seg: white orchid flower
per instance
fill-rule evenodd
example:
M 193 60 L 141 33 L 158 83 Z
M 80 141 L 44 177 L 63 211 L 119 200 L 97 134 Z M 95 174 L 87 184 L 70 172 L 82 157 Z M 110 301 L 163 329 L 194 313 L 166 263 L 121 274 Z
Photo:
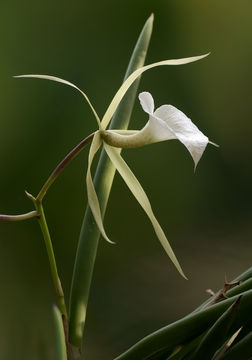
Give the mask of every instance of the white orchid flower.
M 139 95 L 140 102 L 144 111 L 149 115 L 149 120 L 142 130 L 106 130 L 121 100 L 130 86 L 143 72 L 154 67 L 164 65 L 180 65 L 185 64 L 199 60 L 207 56 L 205 55 L 187 58 L 161 61 L 142 67 L 133 72 L 124 82 L 115 95 L 101 120 L 100 119 L 86 94 L 75 85 L 70 82 L 57 77 L 46 75 L 21 75 L 15 77 L 25 77 L 45 79 L 63 83 L 77 89 L 84 97 L 87 101 L 97 121 L 99 129 L 94 134 L 89 153 L 86 180 L 87 187 L 88 201 L 90 207 L 97 225 L 102 235 L 108 242 L 112 242 L 107 235 L 104 228 L 99 202 L 94 186 L 91 173 L 91 167 L 95 155 L 102 145 L 110 159 L 141 206 L 149 218 L 156 234 L 166 252 L 182 276 L 185 276 L 175 255 L 167 239 L 152 210 L 151 205 L 147 196 L 141 185 L 120 154 L 120 148 L 133 148 L 161 141 L 173 139 L 177 139 L 185 145 L 193 158 L 195 165 L 196 166 L 206 147 L 208 139 L 182 112 L 171 105 L 163 105 L 154 111 L 154 102 L 150 93 L 144 92 Z
M 110 145 L 116 147 L 129 148 L 133 148 L 150 144 L 166 140 L 177 139 L 184 144 L 190 153 L 194 161 L 196 167 L 209 141 L 207 137 L 201 132 L 185 114 L 172 105 L 164 105 L 158 108 L 154 112 L 154 101 L 151 94 L 148 92 L 143 92 L 138 95 L 143 110 L 149 115 L 149 120 L 142 130 L 138 131 L 130 135 L 123 135 L 112 130 L 104 131 L 102 134 L 103 139 Z

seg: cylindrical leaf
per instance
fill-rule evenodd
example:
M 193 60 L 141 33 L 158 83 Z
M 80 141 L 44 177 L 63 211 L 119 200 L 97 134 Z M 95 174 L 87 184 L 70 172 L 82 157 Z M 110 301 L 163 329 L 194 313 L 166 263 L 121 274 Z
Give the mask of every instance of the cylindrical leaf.
M 87 207 L 83 222 L 77 251 L 72 283 L 70 302 L 70 313 L 69 336 L 70 342 L 77 347 L 81 347 L 89 293 L 100 233 L 96 225 L 89 207 Z M 104 216 L 115 172 L 114 167 L 103 150 L 99 161 L 94 181 L 96 190 L 101 208 L 102 215 Z M 147 21 L 140 35 L 129 64 L 125 77 L 126 78 L 134 71 L 138 68 L 143 66 L 145 59 L 152 31 L 153 19 L 152 15 Z M 122 100 L 112 120 L 111 127 L 118 129 L 126 129 L 128 126 L 136 95 L 139 79 L 131 87 Z
M 62 318 L 61 314 L 59 310 L 55 305 L 53 308 L 54 327 L 55 333 L 55 360 L 67 360 L 67 354 L 66 347 L 64 330 Z

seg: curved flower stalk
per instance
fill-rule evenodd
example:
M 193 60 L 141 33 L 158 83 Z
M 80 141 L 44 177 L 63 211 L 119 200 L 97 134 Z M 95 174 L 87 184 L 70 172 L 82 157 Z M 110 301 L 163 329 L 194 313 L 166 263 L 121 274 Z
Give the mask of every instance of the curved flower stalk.
M 154 102 L 150 93 L 144 92 L 139 95 L 140 102 L 144 111 L 149 115 L 149 120 L 143 129 L 139 131 L 135 130 L 106 130 L 106 129 L 120 102 L 128 89 L 132 84 L 143 72 L 154 67 L 164 65 L 180 65 L 185 64 L 199 60 L 207 56 L 205 55 L 187 58 L 162 61 L 141 67 L 132 73 L 124 82 L 115 95 L 101 120 L 100 119 L 86 94 L 75 85 L 67 81 L 57 77 L 46 75 L 25 75 L 15 76 L 19 78 L 25 77 L 45 79 L 63 83 L 75 88 L 84 96 L 96 118 L 98 126 L 98 130 L 94 134 L 89 152 L 87 173 L 86 178 L 88 201 L 90 207 L 97 225 L 102 235 L 108 242 L 112 243 L 105 231 L 103 224 L 99 202 L 94 186 L 91 173 L 91 168 L 94 157 L 102 145 L 110 159 L 141 206 L 149 218 L 152 224 L 158 238 L 168 255 L 182 276 L 185 276 L 173 251 L 162 229 L 154 215 L 148 198 L 141 185 L 135 176 L 121 156 L 117 148 L 133 148 L 161 141 L 173 139 L 177 139 L 185 145 L 189 151 L 193 159 L 196 166 L 202 155 L 209 141 L 208 139 L 181 111 L 170 105 L 163 105 L 154 111 Z

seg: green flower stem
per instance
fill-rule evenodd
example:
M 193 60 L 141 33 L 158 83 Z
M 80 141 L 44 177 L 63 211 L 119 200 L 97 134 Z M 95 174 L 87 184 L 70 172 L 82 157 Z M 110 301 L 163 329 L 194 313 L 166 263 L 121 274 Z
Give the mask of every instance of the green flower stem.
M 35 217 L 39 217 L 40 214 L 36 211 L 32 211 L 27 213 L 18 215 L 4 215 L 0 214 L 0 221 L 11 221 L 9 222 L 17 221 L 21 221 L 29 219 Z
M 81 230 L 76 257 L 71 289 L 70 306 L 69 341 L 75 347 L 80 349 L 82 344 L 83 333 L 86 316 L 86 312 L 90 288 L 96 256 L 100 233 L 96 225 L 89 206 L 87 207 Z M 103 150 L 98 164 L 94 181 L 97 194 L 99 199 L 102 215 L 104 216 L 115 172 L 115 169 Z M 146 22 L 133 52 L 125 77 L 126 78 L 136 69 L 143 66 L 145 59 L 152 31 L 153 21 L 153 14 Z M 122 100 L 111 122 L 111 128 L 122 129 L 127 129 L 129 122 L 135 99 L 139 82 L 140 79 L 136 80 Z
M 92 139 L 94 135 L 94 133 L 92 133 L 80 142 L 74 149 L 69 152 L 66 156 L 57 166 L 51 174 L 41 189 L 36 199 L 41 202 L 46 193 L 49 188 L 53 183 L 58 176 L 66 167 L 80 152 Z
M 56 292 L 58 304 L 59 309 L 63 317 L 67 320 L 67 312 L 65 302 L 64 294 L 59 276 L 58 274 L 56 262 L 53 249 L 51 238 L 48 227 L 43 207 L 41 201 L 37 199 L 27 192 L 26 191 L 27 196 L 32 200 L 37 211 L 40 215 L 38 218 L 38 220 L 44 239 L 48 256 L 51 272 L 52 277 L 54 285 Z

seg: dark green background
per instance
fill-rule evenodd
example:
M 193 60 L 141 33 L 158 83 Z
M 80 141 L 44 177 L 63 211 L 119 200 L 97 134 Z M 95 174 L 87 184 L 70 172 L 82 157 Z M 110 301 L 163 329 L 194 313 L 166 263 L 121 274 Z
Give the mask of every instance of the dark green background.
M 137 176 L 150 198 L 155 212 L 167 235 L 189 279 L 185 281 L 178 274 L 156 239 L 150 223 L 119 176 L 116 176 L 105 221 L 107 232 L 118 244 L 113 246 L 101 241 L 97 261 L 88 312 L 85 343 L 85 359 L 111 359 L 148 333 L 184 315 L 206 298 L 205 288 L 216 290 L 222 286 L 225 276 L 230 279 L 251 265 L 251 211 L 252 147 L 251 142 L 252 124 L 251 115 L 252 1 L 209 0 L 101 1 L 32 1 L 0 0 L 0 213 L 20 213 L 32 210 L 32 205 L 24 195 L 24 189 L 36 194 L 52 169 L 74 145 L 96 128 L 95 119 L 80 95 L 70 88 L 50 82 L 28 79 L 12 79 L 11 75 L 31 73 L 52 74 L 71 81 L 87 92 L 98 113 L 102 115 L 120 84 L 132 50 L 141 28 L 152 11 L 155 15 L 155 23 L 147 63 L 166 59 L 198 55 L 211 51 L 211 55 L 200 62 L 179 67 L 162 67 L 151 70 L 143 76 L 140 91 L 151 91 L 157 106 L 171 103 L 186 113 L 210 139 L 220 144 L 219 150 L 209 145 L 195 173 L 189 153 L 178 141 L 166 142 L 139 149 L 124 151 L 123 155 Z M 36 220 L 20 223 L 0 223 L 0 359 L 35 360 L 53 359 L 52 304 L 55 300 L 44 244 Z M 84 151 L 56 182 L 45 200 L 45 207 L 51 231 L 60 273 L 65 291 L 69 295 L 71 276 L 79 231 L 86 203 L 85 177 L 88 150 Z M 130 128 L 141 128 L 147 120 L 137 101 Z

